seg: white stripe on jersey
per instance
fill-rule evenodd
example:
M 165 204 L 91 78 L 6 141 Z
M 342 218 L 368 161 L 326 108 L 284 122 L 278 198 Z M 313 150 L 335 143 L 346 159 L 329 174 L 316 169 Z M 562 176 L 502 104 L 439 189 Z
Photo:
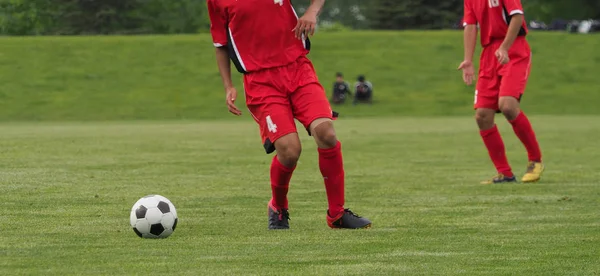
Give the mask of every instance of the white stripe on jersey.
M 299 18 L 298 15 L 295 10 L 290 1 L 290 5 L 292 10 L 296 17 L 297 18 Z M 302 40 L 304 48 L 306 49 L 306 40 L 304 34 L 302 36 Z
M 511 15 L 511 16 L 515 14 L 523 14 L 525 13 L 521 10 L 514 10 L 510 12 L 509 15 Z
M 247 71 L 246 67 L 243 61 L 239 52 L 236 44 L 233 37 L 231 29 L 229 27 L 229 34 L 231 41 L 232 46 L 239 62 L 241 66 L 244 71 Z

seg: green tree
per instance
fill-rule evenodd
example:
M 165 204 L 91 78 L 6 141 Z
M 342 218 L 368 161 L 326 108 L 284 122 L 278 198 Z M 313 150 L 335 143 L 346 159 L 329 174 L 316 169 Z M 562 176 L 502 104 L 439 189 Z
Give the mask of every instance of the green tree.
M 142 32 L 147 33 L 159 33 L 163 34 L 170 33 L 195 33 L 203 29 L 208 29 L 210 24 L 206 7 L 206 1 L 194 0 L 164 1 L 166 0 L 147 0 L 143 1 L 137 0 L 142 3 L 134 13 L 134 17 L 140 20 Z
M 197 0 L 173 0 L 169 1 L 161 0 L 0 0 L 0 34 L 19 35 L 49 35 L 110 34 L 165 33 L 195 33 L 202 29 L 208 28 L 208 21 L 205 1 Z
M 44 34 L 48 27 L 53 24 L 49 20 L 45 20 L 44 15 L 47 11 L 47 6 L 45 0 L 0 0 L 0 34 L 38 35 L 39 34 Z
M 527 17 L 530 19 L 542 20 L 548 22 L 554 19 L 570 19 L 574 20 L 591 19 L 600 19 L 600 1 L 596 0 L 572 0 L 568 1 L 556 0 L 522 0 Z
M 370 22 L 372 27 L 378 29 L 430 29 L 447 28 L 452 26 L 460 20 L 463 6 L 462 1 L 458 0 L 439 1 L 427 0 L 395 1 L 397 0 L 372 0 L 369 15 Z

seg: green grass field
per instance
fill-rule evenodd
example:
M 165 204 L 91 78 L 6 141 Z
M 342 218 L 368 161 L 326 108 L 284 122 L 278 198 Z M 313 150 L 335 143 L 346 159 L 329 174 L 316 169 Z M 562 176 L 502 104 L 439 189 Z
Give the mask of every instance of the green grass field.
M 599 36 L 532 32 L 529 37 L 534 53 L 533 70 L 523 104 L 535 128 L 543 151 L 547 170 L 541 183 L 485 186 L 478 182 L 495 174 L 471 117 L 474 88 L 463 85 L 456 67 L 462 58 L 461 32 L 356 32 L 318 33 L 311 56 L 327 90 L 336 71 L 343 71 L 350 78 L 363 73 L 375 84 L 375 103 L 371 106 L 343 106 L 333 108 L 342 114 L 335 127 L 343 144 L 347 178 L 347 206 L 374 221 L 373 229 L 354 231 L 328 230 L 325 221 L 326 199 L 313 140 L 302 132 L 304 152 L 290 185 L 291 231 L 268 232 L 265 207 L 270 195 L 268 172 L 271 156 L 264 155 L 256 126 L 247 112 L 240 119 L 228 114 L 209 36 L 59 37 L 0 37 L 0 275 L 135 275 L 139 274 L 218 275 L 600 275 L 600 186 L 600 125 Z M 164 240 L 142 240 L 129 227 L 129 210 L 137 199 L 148 194 L 160 194 L 171 199 L 177 208 L 180 220 L 174 235 Z M 498 117 L 513 168 L 520 176 L 526 168 L 526 153 L 507 123 Z
M 302 135 L 304 153 L 291 184 L 292 231 L 274 232 L 266 230 L 266 203 L 270 195 L 267 174 L 270 158 L 263 153 L 254 124 L 245 121 L 69 123 L 16 123 L 0 125 L 0 203 L 0 275 L 128 275 L 141 274 L 208 275 L 586 275 L 600 274 L 600 219 L 599 206 L 600 150 L 595 142 L 600 138 L 600 116 L 531 116 L 545 154 L 547 170 L 541 183 L 488 186 L 477 184 L 494 173 L 471 118 L 410 118 L 342 119 L 336 125 L 343 143 L 347 177 L 347 205 L 375 222 L 373 229 L 352 231 L 329 230 L 325 223 L 325 193 L 318 170 L 315 146 L 309 137 Z M 180 223 L 174 234 L 166 240 L 142 240 L 129 227 L 129 210 L 139 197 L 152 193 L 161 194 L 171 199 L 178 208 Z M 503 121 L 501 127 L 515 172 L 523 173 L 526 161 L 525 151 Z
M 217 70 L 210 35 L 202 34 L 197 36 L 69 37 L 0 38 L 0 121 L 29 121 L 150 120 L 230 118 L 224 106 L 224 93 Z M 337 107 L 345 117 L 469 115 L 471 111 L 474 87 L 465 87 L 456 68 L 462 59 L 462 33 L 457 31 L 427 32 L 408 31 L 404 32 L 356 32 L 318 33 L 313 42 L 313 50 L 310 56 L 328 93 L 336 71 L 343 71 L 353 83 L 357 74 L 365 74 L 374 83 L 376 107 Z M 533 32 L 529 37 L 533 51 L 533 68 L 524 103 L 527 109 L 538 114 L 600 114 L 596 103 L 600 101 L 598 73 L 600 36 Z M 235 76 L 241 93 L 240 75 Z

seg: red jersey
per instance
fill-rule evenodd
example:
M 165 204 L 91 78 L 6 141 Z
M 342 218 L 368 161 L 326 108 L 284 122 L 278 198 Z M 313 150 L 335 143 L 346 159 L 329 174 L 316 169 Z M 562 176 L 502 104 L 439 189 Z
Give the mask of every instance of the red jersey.
M 479 24 L 481 35 L 481 44 L 485 47 L 495 40 L 503 40 L 507 34 L 508 28 L 512 15 L 519 14 L 523 14 L 523 8 L 520 0 L 464 0 L 464 11 L 463 26 Z M 527 27 L 525 21 L 519 33 L 519 36 L 525 36 L 527 33 Z
M 298 18 L 290 0 L 207 0 L 208 8 L 211 24 L 211 33 L 215 47 L 227 47 L 231 59 L 239 72 L 244 73 L 270 68 L 283 66 L 296 61 L 299 57 L 307 55 L 310 48 L 310 40 L 298 40 L 292 31 L 296 25 Z

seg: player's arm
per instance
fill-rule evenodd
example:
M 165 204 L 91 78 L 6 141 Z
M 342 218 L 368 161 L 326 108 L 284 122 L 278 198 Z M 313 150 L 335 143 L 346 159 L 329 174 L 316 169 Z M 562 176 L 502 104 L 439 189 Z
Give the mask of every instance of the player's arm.
M 232 81 L 231 74 L 231 65 L 227 48 L 225 47 L 216 47 L 216 55 L 217 63 L 221 77 L 226 93 L 226 103 L 230 112 L 235 115 L 239 116 L 243 113 L 235 106 L 235 101 L 237 97 L 237 91 L 234 86 Z
M 307 13 L 314 13 L 316 17 L 317 16 L 321 13 L 322 7 L 324 6 L 325 0 L 311 0 L 311 4 L 308 8 L 306 12 Z
M 312 0 L 310 5 L 303 16 L 299 18 L 296 27 L 292 30 L 295 34 L 296 38 L 301 39 L 301 40 L 313 35 L 315 31 L 317 22 L 317 18 L 320 13 L 325 2 L 325 0 Z
M 463 81 L 468 85 L 472 85 L 474 77 L 474 72 L 473 59 L 476 45 L 477 37 L 477 21 L 475 16 L 468 1 L 466 0 L 464 2 L 464 16 L 463 20 L 464 32 L 463 37 L 464 51 L 464 55 L 463 62 L 459 65 L 458 69 L 463 71 Z
M 473 60 L 475 50 L 476 46 L 477 36 L 478 31 L 477 30 L 477 26 L 473 24 L 469 24 L 464 27 L 463 41 L 464 47 L 464 59 L 462 60 L 472 62 Z
M 507 33 L 503 42 L 499 48 L 496 52 L 496 56 L 501 64 L 505 64 L 509 62 L 509 58 L 508 51 L 512 46 L 518 35 L 525 19 L 524 18 L 522 5 L 520 0 L 505 0 L 503 4 L 505 9 L 508 11 L 510 18 L 510 22 Z
M 507 52 L 511 47 L 516 39 L 522 27 L 524 20 L 524 15 L 522 14 L 515 14 L 511 16 L 511 20 L 508 29 L 507 33 L 503 42 L 500 47 L 502 49 Z
M 216 56 L 218 68 L 221 76 L 224 87 L 227 90 L 234 87 L 231 76 L 231 65 L 229 56 L 228 51 L 226 47 L 216 47 Z
M 237 97 L 237 92 L 233 84 L 231 76 L 231 67 L 227 47 L 227 17 L 220 8 L 215 0 L 207 0 L 207 3 L 211 25 L 210 29 L 215 49 L 217 64 L 221 77 L 226 93 L 226 102 L 230 112 L 235 115 L 241 115 L 241 111 L 234 104 Z

